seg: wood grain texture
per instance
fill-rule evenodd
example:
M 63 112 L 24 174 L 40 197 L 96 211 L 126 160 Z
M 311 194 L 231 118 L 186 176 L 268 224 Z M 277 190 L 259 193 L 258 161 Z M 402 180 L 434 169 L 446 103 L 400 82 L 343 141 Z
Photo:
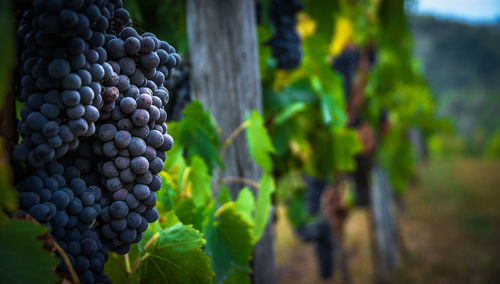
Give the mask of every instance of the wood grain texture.
M 254 4 L 254 0 L 186 0 L 186 6 L 190 61 L 192 64 L 190 76 L 190 88 L 192 97 L 200 101 L 214 116 L 221 128 L 226 138 L 245 120 L 245 115 L 254 109 L 262 112 L 262 94 L 258 63 L 258 45 Z M 225 169 L 222 173 L 222 177 L 241 177 L 258 181 L 261 174 L 259 167 L 251 160 L 244 134 L 240 134 L 228 148 L 224 161 Z M 272 222 L 270 222 L 263 237 L 254 250 L 253 268 L 254 272 L 252 276 L 253 283 L 276 283 Z M 244 185 L 232 182 L 229 186 L 233 198 Z

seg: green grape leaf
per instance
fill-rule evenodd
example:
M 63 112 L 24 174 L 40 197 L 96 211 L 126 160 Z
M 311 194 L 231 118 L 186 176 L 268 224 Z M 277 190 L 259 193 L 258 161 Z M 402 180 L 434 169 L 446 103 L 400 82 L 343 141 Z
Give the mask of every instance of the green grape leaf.
M 139 283 L 140 278 L 140 274 L 136 273 L 132 278 L 130 282 L 128 282 L 126 271 L 126 267 L 125 260 L 124 256 L 119 254 L 113 253 L 109 253 L 108 259 L 105 263 L 104 268 L 104 274 L 111 278 L 113 284 L 123 284 L 127 283 L 134 284 Z M 131 247 L 137 247 L 137 244 L 135 244 Z M 132 263 L 136 259 L 130 259 Z
M 307 108 L 307 104 L 303 102 L 296 102 L 289 105 L 279 113 L 277 115 L 274 119 L 273 121 L 274 125 L 279 125 L 285 122 L 289 119 L 296 115 L 296 114 L 301 112 Z
M 175 131 L 176 136 L 173 136 L 178 144 L 187 147 L 187 157 L 189 162 L 196 156 L 200 156 L 208 167 L 210 171 L 217 165 L 222 165 L 219 157 L 218 148 L 220 145 L 220 140 L 216 129 L 212 123 L 212 119 L 209 113 L 204 110 L 202 104 L 198 101 L 192 101 L 183 110 L 184 117 L 179 123 L 178 127 Z
M 210 258 L 203 252 L 202 248 L 206 242 L 200 232 L 189 226 L 188 226 L 179 223 L 167 229 L 161 230 L 157 241 L 147 249 L 147 254 L 143 256 L 145 260 L 140 268 L 141 278 L 141 282 L 146 283 L 213 283 L 214 274 L 210 265 Z
M 205 234 L 207 242 L 206 250 L 211 259 L 216 278 L 217 283 L 222 283 L 227 277 L 234 267 L 241 269 L 247 272 L 251 271 L 249 264 L 253 249 L 254 239 L 251 234 L 252 226 L 240 212 L 236 208 L 234 202 L 228 202 L 219 208 L 215 213 L 211 214 L 210 219 L 205 229 Z
M 164 214 L 160 215 L 160 222 L 163 227 L 170 227 L 180 222 L 181 222 L 176 214 L 177 213 L 173 210 L 170 210 Z
M 159 204 L 161 208 L 163 208 L 168 211 L 172 209 L 178 197 L 178 195 L 167 175 L 166 175 L 162 172 L 160 174 L 162 178 L 162 185 L 160 191 L 157 192 Z
M 231 202 L 232 200 L 228 187 L 224 185 L 222 185 L 219 192 L 217 199 L 218 203 L 219 201 L 220 205 L 222 205 L 228 202 Z
M 340 171 L 353 171 L 356 167 L 355 156 L 362 150 L 362 146 L 358 136 L 355 130 L 349 129 L 334 129 L 335 140 L 333 150 L 334 150 L 335 164 L 335 168 Z
M 253 230 L 253 235 L 256 241 L 260 238 L 264 230 L 269 219 L 270 214 L 271 202 L 271 195 L 275 190 L 275 186 L 274 181 L 271 175 L 267 173 L 264 173 L 259 183 L 259 187 L 257 199 L 255 209 L 255 226 Z
M 251 281 L 249 276 L 248 273 L 243 270 L 236 268 L 233 269 L 233 270 L 228 276 L 224 282 L 224 284 L 251 284 Z
M 191 168 L 188 179 L 191 184 L 191 196 L 194 203 L 197 207 L 201 207 L 206 205 L 208 201 L 212 199 L 211 186 L 211 177 L 209 174 L 208 169 L 203 159 L 197 156 L 194 156 L 191 163 L 190 168 Z
M 194 228 L 201 231 L 205 217 L 204 207 L 197 207 L 192 198 L 187 198 L 189 199 L 184 199 L 180 201 L 175 209 L 175 212 L 180 221 L 184 224 L 190 224 L 194 226 Z
M 296 192 L 296 193 L 287 204 L 287 216 L 291 223 L 294 227 L 297 227 L 305 223 L 308 217 L 308 214 L 306 209 L 305 200 L 305 192 Z
M 252 214 L 255 208 L 255 199 L 253 194 L 249 189 L 248 187 L 245 187 L 239 191 L 238 196 L 235 202 L 236 209 L 246 218 L 249 223 L 254 224 L 254 220 L 252 216 Z
M 26 221 L 13 219 L 5 226 L 0 228 L 0 277 L 3 283 L 57 283 L 58 277 L 53 273 L 53 269 L 59 262 L 56 256 L 42 249 L 42 242 L 36 238 L 47 232 L 47 228 L 45 226 L 33 224 Z
M 254 110 L 251 114 L 247 119 L 250 123 L 250 124 L 246 132 L 246 136 L 249 149 L 250 155 L 257 163 L 260 166 L 266 171 L 270 171 L 273 169 L 273 165 L 270 153 L 275 153 L 275 150 L 270 138 L 266 129 L 262 118 L 258 112 Z

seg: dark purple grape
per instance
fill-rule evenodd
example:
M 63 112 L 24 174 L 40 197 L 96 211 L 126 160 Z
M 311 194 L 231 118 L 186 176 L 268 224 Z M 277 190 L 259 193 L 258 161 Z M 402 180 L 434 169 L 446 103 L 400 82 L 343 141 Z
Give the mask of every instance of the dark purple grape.
M 149 167 L 149 163 L 147 159 L 141 156 L 137 156 L 139 157 L 135 157 L 131 160 L 130 167 L 134 173 L 138 174 L 142 174 L 146 172 L 147 171 Z
M 137 101 L 130 97 L 124 97 L 120 102 L 120 109 L 123 113 L 128 114 L 132 113 L 136 110 L 137 106 Z
M 114 137 L 117 132 L 116 127 L 112 124 L 103 124 L 105 125 L 100 126 L 98 130 L 98 137 L 103 141 L 109 141 L 113 140 Z
M 136 184 L 133 189 L 133 193 L 135 197 L 139 200 L 144 200 L 148 198 L 151 192 L 147 185 L 140 184 Z
M 55 59 L 50 62 L 50 63 L 48 67 L 48 71 L 51 77 L 55 79 L 61 79 L 67 75 L 70 71 L 71 68 L 69 62 L 64 59 Z
M 149 120 L 149 114 L 146 110 L 142 109 L 136 109 L 133 113 L 131 117 L 131 119 L 134 125 L 139 126 L 146 126 Z
M 124 218 L 128 215 L 129 209 L 127 205 L 124 201 L 114 201 L 110 206 L 110 213 L 113 218 L 118 219 Z

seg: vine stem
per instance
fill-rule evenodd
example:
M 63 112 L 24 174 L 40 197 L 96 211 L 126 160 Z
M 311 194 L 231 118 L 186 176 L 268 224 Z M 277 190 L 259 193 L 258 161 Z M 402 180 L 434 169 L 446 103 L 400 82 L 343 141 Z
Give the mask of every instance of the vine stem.
M 60 247 L 58 243 L 54 241 L 54 244 L 57 252 L 61 255 L 66 266 L 67 267 L 72 278 L 74 283 L 76 284 L 80 283 L 79 279 L 68 257 L 64 250 Z
M 131 282 L 133 277 L 142 264 L 150 255 L 147 251 L 144 256 L 143 256 L 135 263 L 134 264 L 132 269 L 128 276 L 127 280 L 127 284 Z M 147 250 L 155 240 L 159 238 L 160 233 L 158 232 L 152 236 L 144 246 L 144 250 Z
M 231 134 L 228 139 L 227 138 L 224 142 L 223 149 L 222 147 L 220 158 L 221 156 L 221 161 L 224 161 L 225 155 L 226 155 L 228 146 L 229 146 L 240 133 L 248 127 L 250 126 L 250 121 L 248 120 L 246 120 L 235 129 Z
M 250 122 L 251 121 L 247 120 L 242 123 L 235 129 L 233 131 L 229 137 L 230 138 L 228 138 L 224 140 L 224 144 L 221 150 L 220 159 L 220 160 L 223 164 L 227 151 L 228 148 L 240 133 L 248 127 L 250 126 Z M 223 182 L 222 173 L 222 169 L 221 167 L 218 171 L 217 178 L 219 186 Z M 215 187 L 213 190 L 216 191 Z M 223 136 L 223 134 L 220 135 Z
M 246 178 L 242 177 L 238 177 L 228 176 L 230 177 L 221 178 L 219 181 L 219 183 L 234 183 L 238 182 L 239 183 L 243 183 L 253 187 L 257 189 L 259 189 L 259 184 L 253 180 Z
M 133 277 L 139 268 L 142 264 L 150 255 L 151 254 L 147 253 L 141 257 L 134 265 L 131 272 L 128 277 L 127 282 L 127 283 L 131 283 Z
M 158 239 L 160 234 L 158 231 L 157 234 L 156 232 L 146 244 L 145 243 L 144 249 L 147 250 L 150 245 L 157 239 Z
M 130 262 L 129 255 L 128 253 L 124 255 L 125 262 L 126 272 L 129 274 L 131 274 L 131 267 Z

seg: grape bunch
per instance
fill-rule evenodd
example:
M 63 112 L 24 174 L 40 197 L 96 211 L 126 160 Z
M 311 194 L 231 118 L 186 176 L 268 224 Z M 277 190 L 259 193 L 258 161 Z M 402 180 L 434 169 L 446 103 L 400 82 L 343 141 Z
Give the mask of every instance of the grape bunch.
M 167 132 L 166 120 L 167 114 L 164 108 L 169 99 L 169 91 L 163 86 L 165 79 L 180 62 L 180 58 L 172 47 L 156 38 L 153 34 L 138 35 L 134 28 L 126 27 L 116 36 L 107 36 L 105 47 L 111 58 L 109 62 L 117 76 L 116 85 L 107 89 L 117 98 L 112 112 L 101 115 L 96 132 L 96 138 L 92 146 L 95 155 L 102 157 L 97 166 L 105 194 L 109 200 L 99 219 L 100 229 L 105 242 L 111 250 L 120 253 L 128 252 L 132 243 L 140 241 L 148 223 L 158 220 L 158 213 L 154 206 L 156 202 L 156 192 L 161 188 L 161 178 L 158 174 L 163 168 L 163 164 L 166 158 L 165 151 L 171 150 L 173 139 Z
M 104 1 L 64 1 L 60 0 L 44 1 L 21 1 L 17 3 L 22 13 L 17 32 L 21 51 L 18 68 L 18 99 L 25 103 L 20 113 L 19 131 L 23 140 L 13 151 L 13 159 L 20 161 L 24 161 L 33 167 L 40 168 L 46 163 L 64 156 L 68 151 L 76 149 L 79 144 L 79 137 L 93 136 L 95 129 L 95 123 L 99 117 L 99 109 L 113 102 L 103 101 L 101 83 L 106 82 L 112 75 L 112 70 L 106 62 L 107 54 L 103 46 L 109 18 L 115 9 Z
M 124 254 L 128 252 L 131 244 L 140 241 L 149 223 L 158 220 L 155 191 L 161 188 L 160 173 L 168 151 L 173 146 L 173 139 L 167 132 L 165 107 L 169 100 L 169 93 L 163 84 L 172 77 L 173 69 L 180 64 L 181 59 L 174 48 L 151 33 L 138 34 L 121 0 L 18 0 L 19 20 L 17 34 L 20 51 L 15 90 L 19 101 L 24 102 L 17 128 L 22 140 L 14 149 L 12 155 L 17 167 L 26 173 L 16 187 L 20 193 L 20 207 L 49 229 L 54 238 L 64 250 L 82 283 L 111 283 L 102 271 L 109 250 Z M 67 268 L 61 264 L 57 271 L 67 272 Z
M 318 271 L 321 278 L 326 279 L 330 278 L 333 274 L 335 265 L 335 256 L 336 250 L 335 243 L 336 245 L 335 239 L 331 231 L 329 222 L 324 219 L 317 219 L 311 223 L 303 224 L 296 229 L 296 232 L 300 239 L 305 242 L 310 242 L 314 244 L 315 251 L 318 267 Z
M 269 17 L 271 22 L 274 27 L 274 33 L 269 42 L 272 49 L 272 55 L 278 60 L 278 68 L 286 70 L 293 69 L 299 66 L 302 58 L 301 41 L 296 31 L 296 15 L 303 7 L 302 3 L 298 0 L 273 0 L 270 2 L 269 13 Z
M 109 279 L 102 273 L 104 264 L 107 258 L 107 247 L 99 240 L 99 233 L 90 227 L 102 209 L 97 201 L 101 196 L 101 189 L 96 186 L 89 186 L 81 177 L 81 170 L 69 165 L 66 159 L 66 166 L 56 161 L 50 162 L 42 169 L 35 170 L 32 175 L 16 186 L 20 194 L 20 208 L 29 214 L 39 222 L 46 225 L 57 242 L 66 253 L 76 272 L 81 282 L 86 283 L 110 283 Z M 62 264 L 57 271 L 66 271 L 66 267 Z

